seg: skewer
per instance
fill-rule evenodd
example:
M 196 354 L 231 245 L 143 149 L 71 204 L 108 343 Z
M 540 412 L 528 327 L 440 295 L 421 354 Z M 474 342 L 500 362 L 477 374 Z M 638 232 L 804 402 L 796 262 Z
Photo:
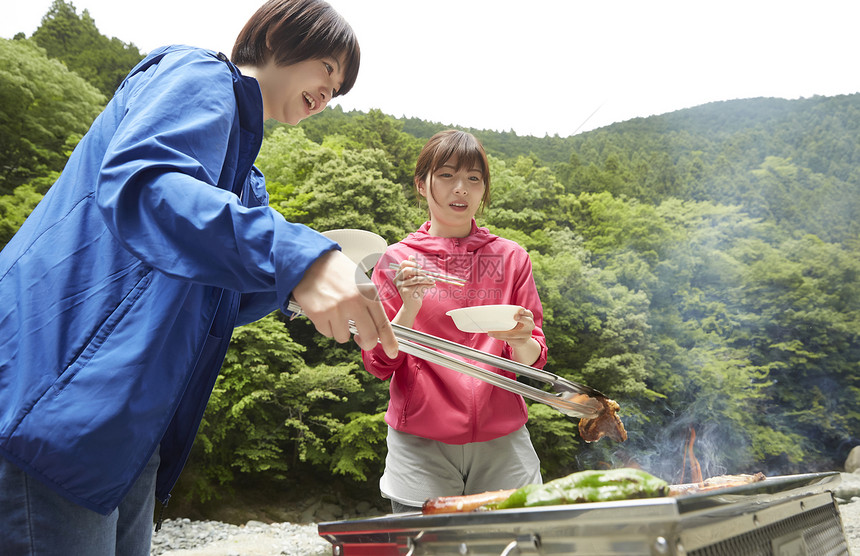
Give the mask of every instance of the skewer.
M 465 286 L 468 281 L 464 278 L 457 277 L 419 268 L 417 270 L 419 274 L 425 275 L 430 277 L 437 281 L 453 285 Z M 396 263 L 389 263 L 389 269 L 394 270 L 400 270 L 400 265 Z

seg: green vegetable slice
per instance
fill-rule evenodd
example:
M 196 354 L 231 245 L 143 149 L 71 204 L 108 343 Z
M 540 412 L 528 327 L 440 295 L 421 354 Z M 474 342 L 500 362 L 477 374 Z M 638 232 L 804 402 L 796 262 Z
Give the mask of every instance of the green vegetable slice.
M 630 468 L 620 468 L 604 471 L 590 470 L 575 473 L 540 485 L 532 484 L 518 489 L 505 500 L 499 503 L 487 505 L 487 509 L 504 509 L 591 502 L 660 497 L 668 495 L 668 483 L 642 470 Z

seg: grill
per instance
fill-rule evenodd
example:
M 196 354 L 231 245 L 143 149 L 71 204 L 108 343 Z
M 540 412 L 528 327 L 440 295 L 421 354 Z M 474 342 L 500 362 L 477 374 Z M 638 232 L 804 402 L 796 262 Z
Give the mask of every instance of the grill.
M 837 472 L 771 477 L 756 483 L 673 497 L 439 515 L 393 514 L 374 518 L 319 523 L 319 534 L 332 543 L 333 556 L 458 555 L 556 555 L 743 556 L 747 555 L 798 556 L 849 555 L 839 512 L 831 491 L 841 478 Z

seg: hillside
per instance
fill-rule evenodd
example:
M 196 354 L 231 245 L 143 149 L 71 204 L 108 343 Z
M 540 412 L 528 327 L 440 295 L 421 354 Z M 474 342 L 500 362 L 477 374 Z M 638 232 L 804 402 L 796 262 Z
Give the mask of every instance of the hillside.
M 634 119 L 565 138 L 520 136 L 515 133 L 468 129 L 482 139 L 489 154 L 502 159 L 532 158 L 535 165 L 548 167 L 568 193 L 604 192 L 657 204 L 671 198 L 737 205 L 754 217 L 773 221 L 789 230 L 814 233 L 827 240 L 841 242 L 857 237 L 860 227 L 860 94 L 792 100 L 761 98 L 717 102 L 655 116 Z M 301 125 L 311 139 L 318 141 L 326 134 L 341 133 L 367 114 L 331 109 Z M 422 142 L 446 125 L 411 118 L 396 119 L 403 133 Z M 410 167 L 412 161 L 406 158 L 399 161 Z M 377 118 L 395 119 L 378 113 Z M 403 179 L 408 184 L 409 176 L 404 172 Z

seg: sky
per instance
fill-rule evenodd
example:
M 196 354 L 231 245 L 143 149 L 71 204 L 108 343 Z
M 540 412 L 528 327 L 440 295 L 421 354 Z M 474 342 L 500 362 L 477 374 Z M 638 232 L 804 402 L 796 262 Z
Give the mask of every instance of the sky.
M 443 124 L 537 136 L 556 135 L 564 137 L 634 118 L 660 114 L 716 101 L 761 97 L 796 98 L 860 93 L 860 34 L 856 30 L 860 7 L 858 0 L 723 0 L 328 0 L 348 20 L 358 36 L 362 52 L 361 72 L 351 93 L 333 100 L 347 111 L 377 109 L 395 117 L 414 117 Z M 135 45 L 144 53 L 164 44 L 183 43 L 230 53 L 236 35 L 263 0 L 150 0 L 132 3 L 121 0 L 71 0 L 79 14 L 88 9 L 101 33 Z M 18 31 L 30 36 L 50 6 L 52 0 L 0 0 L 0 38 L 12 38 Z

